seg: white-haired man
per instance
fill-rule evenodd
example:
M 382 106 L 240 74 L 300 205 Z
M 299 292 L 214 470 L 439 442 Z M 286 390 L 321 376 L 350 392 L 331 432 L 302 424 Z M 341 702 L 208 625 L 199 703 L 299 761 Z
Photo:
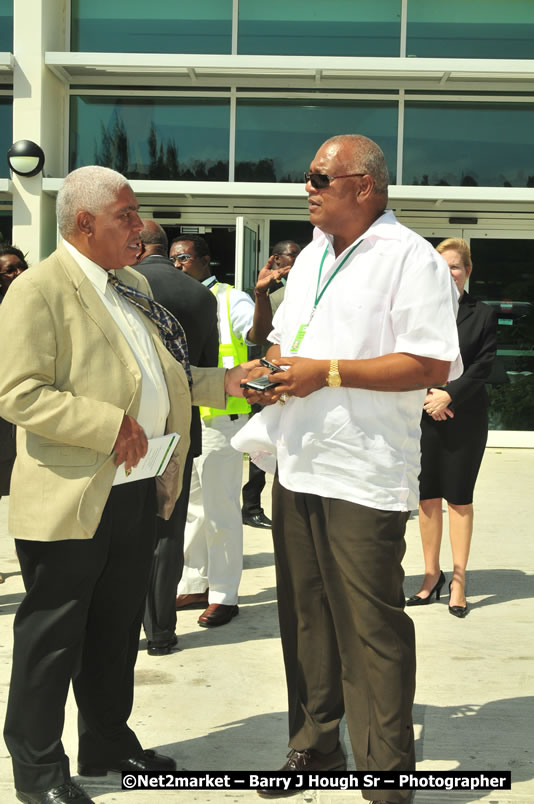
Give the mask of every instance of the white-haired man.
M 15 537 L 26 593 L 15 618 L 13 667 L 5 728 L 6 743 L 12 757 L 18 799 L 29 804 L 87 804 L 89 797 L 70 777 L 69 762 L 61 742 L 65 701 L 71 679 L 79 711 L 78 773 L 91 777 L 111 771 L 175 769 L 175 760 L 144 749 L 127 723 L 133 702 L 133 676 L 154 541 L 156 509 L 168 516 L 177 497 L 189 441 L 191 393 L 194 403 L 225 405 L 225 388 L 235 394 L 240 372 L 190 368 L 182 329 L 174 317 L 152 303 L 148 282 L 127 264 L 134 262 L 142 223 L 133 191 L 124 177 L 108 168 L 88 166 L 67 175 L 57 200 L 57 219 L 63 241 L 50 257 L 20 278 L 1 307 L 0 335 L 11 347 L 0 355 L 0 414 L 19 426 L 18 454 L 13 475 L 9 516 L 10 533 Z M 178 432 L 181 437 L 172 461 L 173 468 L 157 487 L 152 479 L 112 486 L 117 472 L 126 473 L 147 453 L 147 439 L 166 432 Z

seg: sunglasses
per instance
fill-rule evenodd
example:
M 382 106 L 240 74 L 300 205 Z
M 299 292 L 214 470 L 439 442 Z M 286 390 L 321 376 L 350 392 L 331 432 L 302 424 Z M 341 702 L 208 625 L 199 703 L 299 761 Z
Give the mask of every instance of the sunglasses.
M 310 173 L 306 172 L 304 175 L 305 183 L 310 182 L 314 189 L 326 189 L 334 179 L 349 177 L 363 176 L 367 174 L 361 173 L 345 174 L 336 176 L 332 176 L 321 173 Z

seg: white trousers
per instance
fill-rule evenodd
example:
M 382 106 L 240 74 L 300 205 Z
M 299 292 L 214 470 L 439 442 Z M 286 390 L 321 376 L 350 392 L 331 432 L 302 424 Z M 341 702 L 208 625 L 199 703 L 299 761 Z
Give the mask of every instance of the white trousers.
M 184 569 L 178 588 L 178 594 L 204 593 L 209 586 L 209 603 L 232 605 L 237 604 L 243 561 L 243 532 L 241 508 L 241 494 L 243 467 L 243 454 L 235 450 L 230 444 L 231 437 L 246 423 L 248 416 L 244 414 L 232 421 L 228 415 L 218 416 L 204 422 L 202 431 L 203 453 L 194 460 L 189 503 L 184 539 Z

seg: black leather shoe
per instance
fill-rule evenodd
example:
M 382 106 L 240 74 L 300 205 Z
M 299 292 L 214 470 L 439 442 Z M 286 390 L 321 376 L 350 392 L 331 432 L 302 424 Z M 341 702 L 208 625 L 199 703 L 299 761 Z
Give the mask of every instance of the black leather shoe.
M 73 781 L 69 781 L 59 786 L 44 791 L 36 792 L 27 792 L 16 790 L 16 795 L 17 799 L 28 804 L 96 804 L 86 793 L 86 792 Z
M 243 524 L 253 527 L 257 528 L 268 529 L 272 529 L 272 521 L 266 516 L 264 512 L 261 512 L 256 514 L 243 514 L 242 517 Z
M 176 769 L 176 763 L 174 759 L 157 753 L 153 750 L 149 749 L 143 751 L 140 756 L 124 759 L 112 761 L 107 765 L 102 764 L 98 766 L 91 765 L 80 762 L 78 764 L 78 774 L 82 776 L 105 776 L 110 771 L 119 773 L 126 772 L 165 771 Z
M 148 655 L 154 656 L 158 656 L 167 655 L 171 653 L 173 647 L 177 645 L 178 641 L 176 633 L 171 640 L 167 642 L 147 642 L 147 651 Z
M 293 749 L 288 753 L 286 762 L 280 770 L 281 773 L 293 772 L 310 772 L 345 771 L 347 766 L 347 761 L 345 751 L 342 745 L 339 742 L 336 749 L 327 755 L 313 749 L 300 751 Z M 302 792 L 305 788 L 285 790 L 273 789 L 258 790 L 258 795 L 263 798 L 271 798 L 288 797 Z
M 436 594 L 436 601 L 440 601 L 440 596 L 441 590 L 446 581 L 444 574 L 441 570 L 437 582 L 430 592 L 428 596 L 423 598 L 416 594 L 406 600 L 406 606 L 414 606 L 427 605 L 431 603 L 433 595 Z
M 459 618 L 463 618 L 467 615 L 468 607 L 467 600 L 465 606 L 458 606 L 460 605 L 451 606 L 449 603 L 448 609 L 450 614 L 454 616 Z M 452 580 L 449 584 L 449 597 L 451 593 Z

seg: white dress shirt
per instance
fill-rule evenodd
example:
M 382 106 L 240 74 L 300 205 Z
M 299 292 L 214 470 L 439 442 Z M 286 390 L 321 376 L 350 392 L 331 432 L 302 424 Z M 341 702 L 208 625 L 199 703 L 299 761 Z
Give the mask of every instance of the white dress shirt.
M 248 345 L 255 345 L 246 338 L 248 333 L 252 327 L 253 323 L 255 304 L 249 295 L 243 291 L 233 288 L 230 290 L 230 318 L 232 329 L 235 335 L 243 340 Z M 214 275 L 203 280 L 202 284 L 210 290 L 218 281 Z
M 316 359 L 367 359 L 398 351 L 451 362 L 450 379 L 455 379 L 462 371 L 456 324 L 457 295 L 447 264 L 426 240 L 397 222 L 392 212 L 387 211 L 370 227 L 325 292 L 309 322 L 316 295 L 320 263 L 325 253 L 320 290 L 349 252 L 354 243 L 336 258 L 331 237 L 316 229 L 313 240 L 297 258 L 287 282 L 284 302 L 276 313 L 269 340 L 280 345 L 282 356 L 289 356 L 300 326 L 309 323 L 296 355 Z M 382 392 L 359 389 L 325 387 L 304 398 L 290 398 L 280 410 L 275 442 L 280 482 L 286 489 L 350 501 L 381 510 L 411 510 L 417 508 L 420 455 L 420 419 L 426 391 Z
M 64 241 L 64 245 L 94 287 L 100 298 L 129 345 L 139 367 L 142 376 L 141 397 L 137 420 L 148 438 L 160 436 L 164 434 L 170 406 L 167 388 L 160 362 L 152 337 L 145 325 L 145 315 L 126 298 L 116 292 L 108 280 L 108 272 L 81 253 L 70 242 Z M 120 279 L 120 271 L 112 273 Z

